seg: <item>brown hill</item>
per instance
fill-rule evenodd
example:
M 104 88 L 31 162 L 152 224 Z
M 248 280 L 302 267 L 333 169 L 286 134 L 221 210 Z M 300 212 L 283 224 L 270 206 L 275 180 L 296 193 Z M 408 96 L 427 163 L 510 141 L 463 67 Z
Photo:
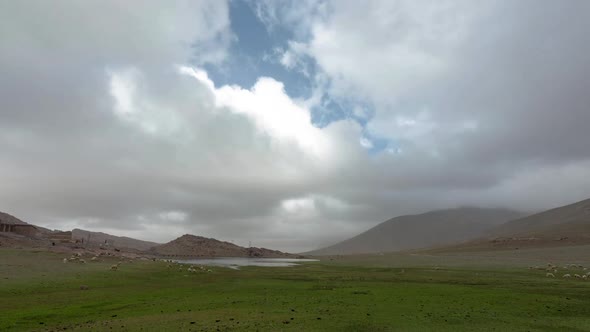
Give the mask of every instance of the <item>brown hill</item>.
M 6 224 L 17 225 L 31 225 L 19 219 L 14 216 L 7 213 L 1 212 L 0 213 L 0 223 Z
M 576 203 L 556 208 L 515 220 L 503 224 L 489 231 L 490 236 L 503 236 L 520 237 L 524 236 L 545 238 L 552 239 L 560 237 L 570 237 L 590 240 L 590 198 Z
M 14 216 L 0 211 L 0 247 L 38 247 L 45 246 L 50 242 L 42 238 L 45 229 L 25 222 Z
M 208 238 L 186 234 L 165 244 L 152 248 L 152 252 L 159 255 L 168 256 L 203 257 L 259 257 L 272 258 L 295 257 L 295 255 L 273 250 L 262 248 L 246 248 L 227 242 L 217 240 L 212 238 Z
M 142 251 L 146 251 L 161 244 L 158 243 L 140 240 L 132 238 L 112 235 L 100 232 L 95 232 L 79 229 L 74 229 L 72 232 L 72 239 L 92 245 L 104 245 L 115 248 L 123 249 L 125 248 L 130 249 L 134 249 Z
M 485 235 L 478 239 L 447 247 L 438 248 L 437 251 L 453 251 L 501 249 L 513 249 L 529 247 L 573 246 L 590 244 L 590 198 L 576 203 L 552 209 L 525 217 L 513 220 L 489 230 Z
M 432 211 L 424 214 L 400 216 L 384 222 L 359 235 L 334 245 L 306 253 L 312 255 L 332 255 L 388 252 L 422 248 L 462 241 L 480 236 L 487 230 L 512 219 L 522 216 L 520 212 L 503 209 L 466 208 L 453 209 Z

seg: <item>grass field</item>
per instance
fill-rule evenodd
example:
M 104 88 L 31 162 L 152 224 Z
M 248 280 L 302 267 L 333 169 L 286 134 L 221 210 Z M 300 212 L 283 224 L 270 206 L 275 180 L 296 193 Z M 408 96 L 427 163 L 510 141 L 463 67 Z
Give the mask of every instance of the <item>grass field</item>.
M 108 267 L 116 261 L 81 264 L 61 262 L 62 256 L 45 252 L 2 249 L 0 253 L 0 331 L 61 331 L 65 330 L 120 331 L 590 331 L 590 281 L 545 278 L 545 271 L 529 270 L 523 267 L 494 264 L 486 269 L 484 261 L 472 267 L 449 264 L 436 269 L 430 264 L 422 266 L 411 264 L 399 266 L 376 260 L 364 265 L 346 259 L 312 263 L 290 268 L 268 268 L 250 267 L 239 270 L 212 268 L 212 272 L 189 273 L 160 262 L 143 261 L 123 264 L 118 271 L 110 271 Z M 81 290 L 80 285 L 87 285 L 89 290 Z

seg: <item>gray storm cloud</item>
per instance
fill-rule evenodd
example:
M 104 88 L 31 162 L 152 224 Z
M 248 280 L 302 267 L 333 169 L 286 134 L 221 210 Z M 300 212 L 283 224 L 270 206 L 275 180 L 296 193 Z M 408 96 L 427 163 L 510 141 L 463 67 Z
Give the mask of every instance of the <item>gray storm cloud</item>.
M 352 235 L 392 216 L 463 205 L 498 206 L 531 211 L 555 206 L 590 197 L 589 94 L 585 91 L 590 84 L 590 38 L 587 33 L 590 4 L 583 1 L 550 1 L 425 3 L 374 1 L 368 7 L 352 1 L 318 2 L 298 7 L 261 2 L 255 7 L 270 29 L 281 20 L 296 32 L 289 55 L 312 60 L 318 65 L 318 75 L 332 83 L 316 87 L 336 98 L 356 97 L 375 106 L 375 115 L 365 127 L 371 134 L 390 140 L 392 149 L 370 154 L 360 143 L 363 128 L 352 120 L 338 120 L 321 129 L 311 125 L 307 103 L 288 96 L 279 81 L 261 77 L 255 87 L 219 86 L 200 69 L 204 64 L 223 66 L 233 39 L 227 4 L 221 1 L 124 3 L 110 1 L 92 4 L 64 1 L 48 4 L 24 1 L 0 3 L 0 69 L 0 209 L 39 225 L 55 228 L 79 227 L 113 232 L 164 242 L 186 232 L 291 251 L 307 250 Z

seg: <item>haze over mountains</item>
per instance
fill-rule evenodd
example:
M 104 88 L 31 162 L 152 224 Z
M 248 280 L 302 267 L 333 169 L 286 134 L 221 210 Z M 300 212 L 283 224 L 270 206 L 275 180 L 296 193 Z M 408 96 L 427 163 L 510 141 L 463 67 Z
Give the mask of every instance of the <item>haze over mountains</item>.
M 590 239 L 590 198 L 576 203 L 556 208 L 505 223 L 491 230 L 489 234 L 493 236 L 511 236 L 513 237 L 526 236 L 551 239 L 561 237 L 568 237 L 584 239 Z
M 399 216 L 386 221 L 354 237 L 331 246 L 310 252 L 307 254 L 320 255 L 367 253 L 386 252 L 429 247 L 463 241 L 483 235 L 485 231 L 513 219 L 521 217 L 523 213 L 511 210 L 464 207 L 460 208 L 444 210 L 438 210 L 416 215 Z
M 498 249 L 532 247 L 572 246 L 590 244 L 590 198 L 582 201 L 510 221 L 491 229 L 482 237 L 443 248 L 439 248 L 436 250 L 479 250 Z
M 386 221 L 358 235 L 328 247 L 304 253 L 311 255 L 336 255 L 389 252 L 416 249 L 428 249 L 441 251 L 501 249 L 527 247 L 566 246 L 590 244 L 590 198 L 579 202 L 527 216 L 520 212 L 506 209 L 499 209 L 467 207 L 427 212 L 422 214 L 399 216 Z M 77 229 L 71 231 L 72 244 L 75 240 L 85 239 L 83 243 L 95 246 L 107 244 L 111 247 L 137 250 L 156 255 L 173 256 L 212 257 L 294 257 L 294 255 L 275 250 L 260 248 L 244 248 L 229 242 L 188 234 L 164 244 Z M 37 245 L 50 244 L 53 234 L 69 232 L 53 231 L 35 226 L 38 231 L 35 235 L 28 236 L 5 232 L 0 234 L 5 245 L 29 245 L 33 242 Z M 30 225 L 13 216 L 0 212 L 3 222 Z

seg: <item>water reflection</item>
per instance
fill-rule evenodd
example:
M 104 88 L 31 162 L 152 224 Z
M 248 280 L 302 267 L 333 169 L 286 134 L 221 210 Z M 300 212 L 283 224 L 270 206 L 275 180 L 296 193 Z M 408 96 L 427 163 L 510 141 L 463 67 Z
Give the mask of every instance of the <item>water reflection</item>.
M 299 265 L 299 263 L 306 262 L 319 261 L 316 259 L 300 259 L 278 258 L 250 258 L 230 257 L 225 258 L 209 258 L 199 259 L 177 260 L 178 263 L 187 264 L 227 267 L 234 269 L 244 266 L 280 267 L 289 267 Z

